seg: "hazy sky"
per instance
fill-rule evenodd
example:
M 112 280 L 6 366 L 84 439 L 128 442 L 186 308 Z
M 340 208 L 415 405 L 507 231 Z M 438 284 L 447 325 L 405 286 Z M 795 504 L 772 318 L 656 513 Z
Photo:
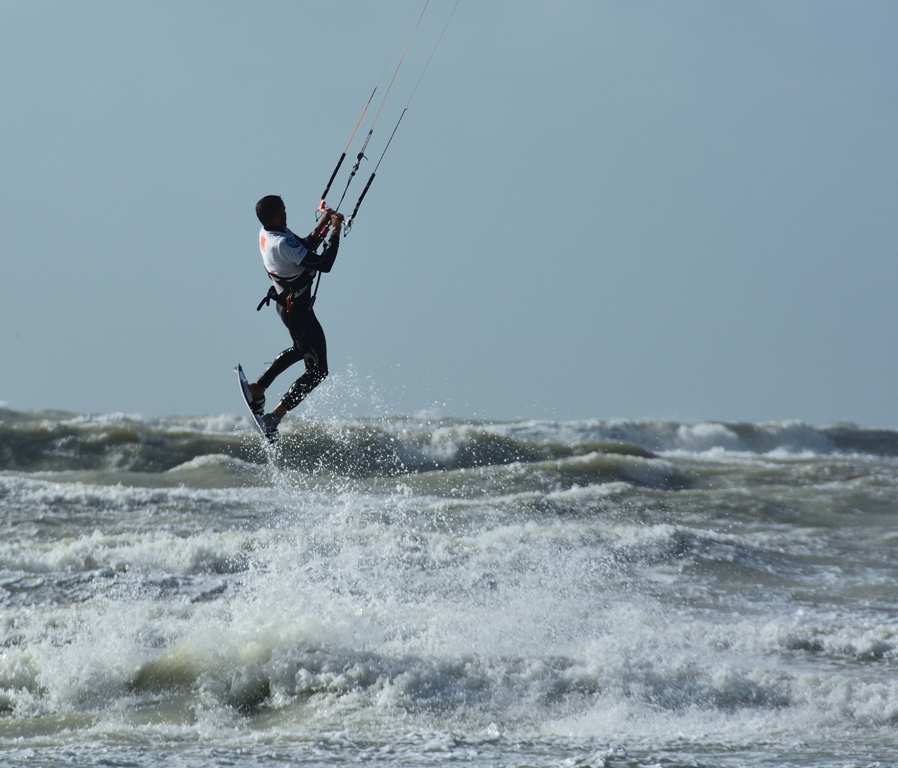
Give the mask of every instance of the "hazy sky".
M 898 426 L 898 2 L 600 2 L 596 0 L 461 0 L 331 273 L 322 280 L 316 311 L 327 333 L 331 378 L 307 405 L 349 415 L 427 411 L 463 417 L 589 418 L 853 421 L 866 426 Z M 265 193 L 284 195 L 291 228 L 305 234 L 325 183 L 414 5 L 414 0 L 366 2 L 56 2 L 0 0 L 0 399 L 13 408 L 172 415 L 242 413 L 232 367 L 240 361 L 253 378 L 290 340 L 273 309 L 254 311 L 269 285 L 258 252 L 254 203 Z M 354 201 L 415 85 L 455 0 L 432 0 L 369 145 L 369 157 L 349 196 Z M 285 375 L 274 385 L 278 395 L 293 378 Z

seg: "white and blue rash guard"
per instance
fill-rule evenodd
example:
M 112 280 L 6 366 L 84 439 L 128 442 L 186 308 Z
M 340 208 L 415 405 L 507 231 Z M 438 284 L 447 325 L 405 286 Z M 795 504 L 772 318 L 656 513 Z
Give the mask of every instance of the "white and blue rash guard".
M 273 231 L 267 230 L 263 227 L 260 232 L 260 248 L 265 268 L 269 274 L 288 280 L 298 277 L 306 271 L 306 267 L 301 263 L 310 252 L 300 239 L 289 228 L 282 231 Z
M 264 265 L 280 294 L 289 286 L 301 294 L 312 283 L 317 271 L 329 272 L 333 265 L 339 245 L 339 235 L 333 231 L 321 255 L 309 248 L 304 241 L 288 229 L 281 231 L 268 230 L 263 227 L 260 231 L 259 243 Z

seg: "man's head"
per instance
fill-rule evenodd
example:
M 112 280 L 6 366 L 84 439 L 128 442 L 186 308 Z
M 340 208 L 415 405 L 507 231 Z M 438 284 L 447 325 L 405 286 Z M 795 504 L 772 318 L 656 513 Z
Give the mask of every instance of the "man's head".
M 267 195 L 259 200 L 256 205 L 256 214 L 262 226 L 269 230 L 280 230 L 286 228 L 286 212 L 284 203 L 281 197 L 277 195 Z

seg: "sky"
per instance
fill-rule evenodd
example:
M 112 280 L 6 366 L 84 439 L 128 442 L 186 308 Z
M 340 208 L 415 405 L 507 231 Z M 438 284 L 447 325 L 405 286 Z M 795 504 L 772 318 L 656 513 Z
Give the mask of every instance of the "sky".
M 300 409 L 335 415 L 426 414 L 476 419 L 638 419 L 849 422 L 871 427 L 898 427 L 898 8 L 895 2 L 605 2 L 589 0 L 461 0 L 435 49 L 456 0 L 431 0 L 386 101 L 344 210 L 353 204 L 405 105 L 409 107 L 333 269 L 322 281 L 315 310 L 327 334 L 330 378 Z M 168 416 L 243 413 L 232 367 L 240 361 L 253 379 L 290 341 L 273 309 L 254 310 L 269 286 L 258 250 L 254 202 L 267 193 L 284 196 L 290 228 L 308 233 L 319 196 L 377 80 L 387 71 L 349 154 L 355 154 L 396 65 L 386 65 L 416 7 L 414 0 L 308 2 L 292 0 L 154 2 L 0 0 L 0 401 L 14 409 Z M 284 374 L 269 392 L 274 401 L 294 377 Z

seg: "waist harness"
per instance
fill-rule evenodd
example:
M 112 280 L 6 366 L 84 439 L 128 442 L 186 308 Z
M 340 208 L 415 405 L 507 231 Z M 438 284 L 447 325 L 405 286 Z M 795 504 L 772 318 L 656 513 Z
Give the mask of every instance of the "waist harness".
M 309 290 L 317 275 L 320 281 L 320 274 L 313 271 L 304 271 L 301 275 L 289 279 L 268 273 L 273 283 L 266 295 L 257 306 L 257 311 L 261 310 L 263 306 L 268 306 L 272 300 L 284 307 L 288 313 L 292 311 L 293 306 L 300 301 Z M 317 283 L 314 292 L 308 299 L 306 307 L 310 309 L 314 303 L 317 292 Z
M 298 276 L 291 278 L 283 278 L 267 272 L 273 283 L 268 292 L 257 307 L 257 311 L 261 310 L 263 306 L 268 306 L 272 300 L 285 307 L 286 311 L 290 312 L 294 305 L 311 286 L 314 281 L 315 286 L 305 308 L 311 309 L 314 304 L 322 272 L 303 266 L 303 272 Z M 300 240 L 310 253 L 315 253 L 322 241 L 323 237 L 314 232 L 306 238 Z M 330 263 L 332 264 L 339 244 L 339 238 L 332 238 L 325 250 L 325 254 L 332 252 Z M 324 270 L 329 271 L 330 265 Z

